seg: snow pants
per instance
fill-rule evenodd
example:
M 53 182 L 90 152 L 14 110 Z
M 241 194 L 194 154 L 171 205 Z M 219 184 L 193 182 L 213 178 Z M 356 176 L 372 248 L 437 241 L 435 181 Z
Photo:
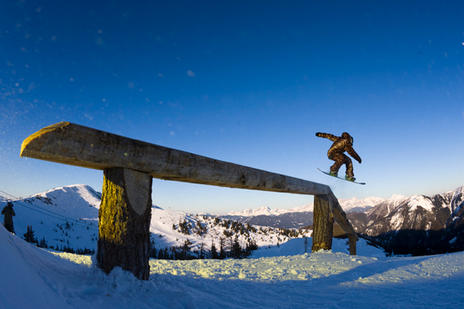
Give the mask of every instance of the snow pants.
M 4 226 L 6 229 L 7 230 L 12 233 L 15 233 L 13 223 L 11 222 L 12 223 L 8 222 L 4 222 Z
M 343 164 L 347 165 L 346 166 L 346 176 L 353 177 L 354 177 L 352 160 L 347 156 L 345 154 L 338 152 L 334 152 L 336 153 L 331 153 L 328 158 L 336 162 L 330 167 L 330 172 L 333 173 L 338 174 L 338 171 Z

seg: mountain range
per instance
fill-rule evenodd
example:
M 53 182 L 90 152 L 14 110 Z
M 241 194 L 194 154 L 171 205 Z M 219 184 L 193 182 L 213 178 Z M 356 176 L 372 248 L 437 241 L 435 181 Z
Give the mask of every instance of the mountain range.
M 72 185 L 57 188 L 26 198 L 13 201 L 15 210 L 14 225 L 16 234 L 21 237 L 27 232 L 27 227 L 31 226 L 36 242 L 53 249 L 91 252 L 95 250 L 98 237 L 98 212 L 102 194 L 87 185 Z M 232 247 L 232 242 L 237 241 L 243 249 L 251 244 L 259 246 L 270 246 L 288 241 L 291 237 L 304 236 L 297 232 L 276 228 L 261 226 L 253 226 L 211 216 L 188 214 L 179 211 L 165 210 L 153 204 L 150 228 L 152 245 L 157 250 L 171 248 L 179 248 L 187 245 L 189 250 L 194 252 L 211 249 L 213 243 L 218 250 L 222 241 L 225 249 Z M 5 205 L 5 201 L 0 201 L 0 209 Z M 310 231 L 307 231 L 306 236 L 310 236 Z
M 357 231 L 373 236 L 392 231 L 405 230 L 438 230 L 446 228 L 448 223 L 458 215 L 459 210 L 464 204 L 464 186 L 455 189 L 455 190 L 430 196 L 422 195 L 415 195 L 408 197 L 396 197 L 383 201 L 367 211 L 362 212 L 365 216 L 359 220 L 361 224 L 356 224 Z
M 290 209 L 272 209 L 265 206 L 254 209 L 248 209 L 240 211 L 230 212 L 227 214 L 220 217 L 224 218 L 234 220 L 244 223 L 282 228 L 299 228 L 312 226 L 313 222 L 313 204 L 309 204 L 303 206 Z M 362 199 L 355 198 L 347 199 L 340 199 L 339 201 L 343 209 L 348 213 L 353 213 L 364 212 L 385 200 L 386 199 L 375 197 L 370 197 Z
M 356 231 L 361 234 L 388 247 L 405 247 L 409 250 L 421 243 L 431 246 L 441 246 L 445 243 L 454 248 L 459 248 L 464 245 L 464 186 L 451 191 L 429 196 L 423 195 L 403 196 L 395 195 L 388 199 L 372 197 L 364 199 L 341 199 L 340 203 Z M 309 228 L 312 224 L 312 204 L 292 209 L 272 209 L 265 207 L 237 212 L 232 212 L 224 216 L 198 215 L 163 209 L 157 206 L 152 207 L 151 229 L 153 246 L 157 250 L 188 245 L 191 251 L 209 250 L 214 243 L 217 248 L 222 241 L 229 248 L 235 239 L 244 247 L 251 243 L 261 246 L 270 246 L 285 242 L 291 238 L 310 234 Z M 14 221 L 16 234 L 20 236 L 25 234 L 29 225 L 32 229 L 37 241 L 55 249 L 95 250 L 98 233 L 98 211 L 102 194 L 86 185 L 74 185 L 56 188 L 27 198 L 14 200 L 16 214 Z M 6 196 L 0 197 L 0 208 L 6 203 Z M 287 229 L 301 229 L 295 233 Z M 433 241 L 428 238 L 433 237 Z
M 388 252 L 397 253 L 428 254 L 464 250 L 464 185 L 448 192 L 435 194 L 430 196 L 424 195 L 416 195 L 410 196 L 394 195 L 388 199 L 372 197 L 364 199 L 348 199 L 339 201 L 346 213 L 356 232 L 385 248 Z M 266 225 L 275 227 L 296 228 L 312 225 L 313 214 L 311 206 L 306 206 L 289 210 L 273 210 L 262 207 L 257 209 L 231 213 L 223 217 L 253 224 Z
M 430 196 L 422 195 L 405 196 L 395 195 L 387 199 L 375 197 L 370 197 L 362 199 L 355 198 L 339 200 L 340 204 L 347 214 L 357 232 L 373 236 L 396 230 L 436 230 L 444 228 L 451 222 L 455 222 L 460 215 L 459 211 L 462 207 L 464 186 L 451 191 Z M 289 228 L 295 228 L 312 225 L 312 205 L 306 205 L 298 208 L 288 209 L 272 209 L 265 207 L 244 210 L 237 212 L 231 212 L 222 217 L 255 224 Z
M 464 250 L 464 186 L 451 191 L 430 196 L 418 195 L 387 200 L 364 212 L 347 214 L 356 231 L 379 243 L 387 252 L 401 254 L 413 254 L 417 255 L 441 253 Z
M 269 216 L 274 215 L 276 216 L 288 213 L 305 212 L 313 212 L 313 204 L 308 204 L 299 207 L 288 209 L 271 209 L 270 207 L 264 206 L 258 208 L 241 210 L 242 211 L 235 211 L 227 213 L 226 216 L 236 216 L 247 217 L 265 215 Z M 340 199 L 339 202 L 343 209 L 347 212 L 359 211 L 363 211 L 386 200 L 386 199 L 378 197 L 369 197 L 361 199 L 355 197 L 348 199 Z

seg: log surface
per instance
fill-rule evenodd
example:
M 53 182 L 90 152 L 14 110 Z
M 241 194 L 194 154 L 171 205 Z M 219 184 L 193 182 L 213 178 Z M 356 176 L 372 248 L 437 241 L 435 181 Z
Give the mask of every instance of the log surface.
M 104 179 L 101 204 L 99 211 L 99 235 L 97 253 L 97 259 L 98 265 L 104 272 L 109 273 L 115 266 L 131 272 L 138 278 L 142 280 L 148 280 L 149 276 L 150 224 L 152 199 L 151 201 L 152 178 L 146 174 L 122 168 L 112 168 L 104 170 Z M 133 191 L 133 186 L 137 187 L 137 194 L 134 199 Z
M 235 188 L 314 195 L 327 194 L 331 191 L 329 186 L 322 184 L 283 175 L 206 157 L 137 140 L 86 127 L 67 122 L 61 122 L 44 128 L 25 139 L 21 148 L 21 156 L 90 168 L 103 170 L 108 168 L 121 167 L 139 171 L 149 174 L 155 178 Z
M 328 195 L 314 195 L 313 226 L 313 231 L 312 238 L 313 242 L 312 247 L 312 253 L 320 250 L 330 250 L 332 247 L 333 225 L 334 219 L 331 211 L 329 205 L 329 199 Z

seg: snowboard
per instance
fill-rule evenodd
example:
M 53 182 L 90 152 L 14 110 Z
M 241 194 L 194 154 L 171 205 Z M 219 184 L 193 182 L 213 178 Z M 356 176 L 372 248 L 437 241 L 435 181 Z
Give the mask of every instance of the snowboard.
M 337 178 L 341 180 L 348 181 L 346 182 L 354 183 L 362 185 L 364 185 L 367 183 L 363 182 L 352 181 L 346 180 L 347 179 L 341 177 L 329 175 L 331 174 L 328 172 L 326 172 L 318 168 L 317 168 L 319 171 L 329 176 Z

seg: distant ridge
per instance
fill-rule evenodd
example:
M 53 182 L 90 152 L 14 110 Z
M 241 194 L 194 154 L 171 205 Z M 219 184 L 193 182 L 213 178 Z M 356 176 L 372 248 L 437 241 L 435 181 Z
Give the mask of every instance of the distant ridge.
M 227 213 L 226 216 L 239 216 L 244 217 L 265 215 L 266 216 L 276 216 L 285 214 L 289 213 L 308 212 L 313 212 L 313 204 L 308 204 L 299 207 L 288 209 L 271 209 L 270 207 L 264 206 L 258 208 L 241 210 L 242 211 L 235 211 Z M 362 211 L 374 206 L 386 200 L 386 199 L 378 197 L 369 197 L 361 199 L 355 197 L 348 199 L 339 199 L 340 204 L 345 211 L 346 212 L 358 211 Z

